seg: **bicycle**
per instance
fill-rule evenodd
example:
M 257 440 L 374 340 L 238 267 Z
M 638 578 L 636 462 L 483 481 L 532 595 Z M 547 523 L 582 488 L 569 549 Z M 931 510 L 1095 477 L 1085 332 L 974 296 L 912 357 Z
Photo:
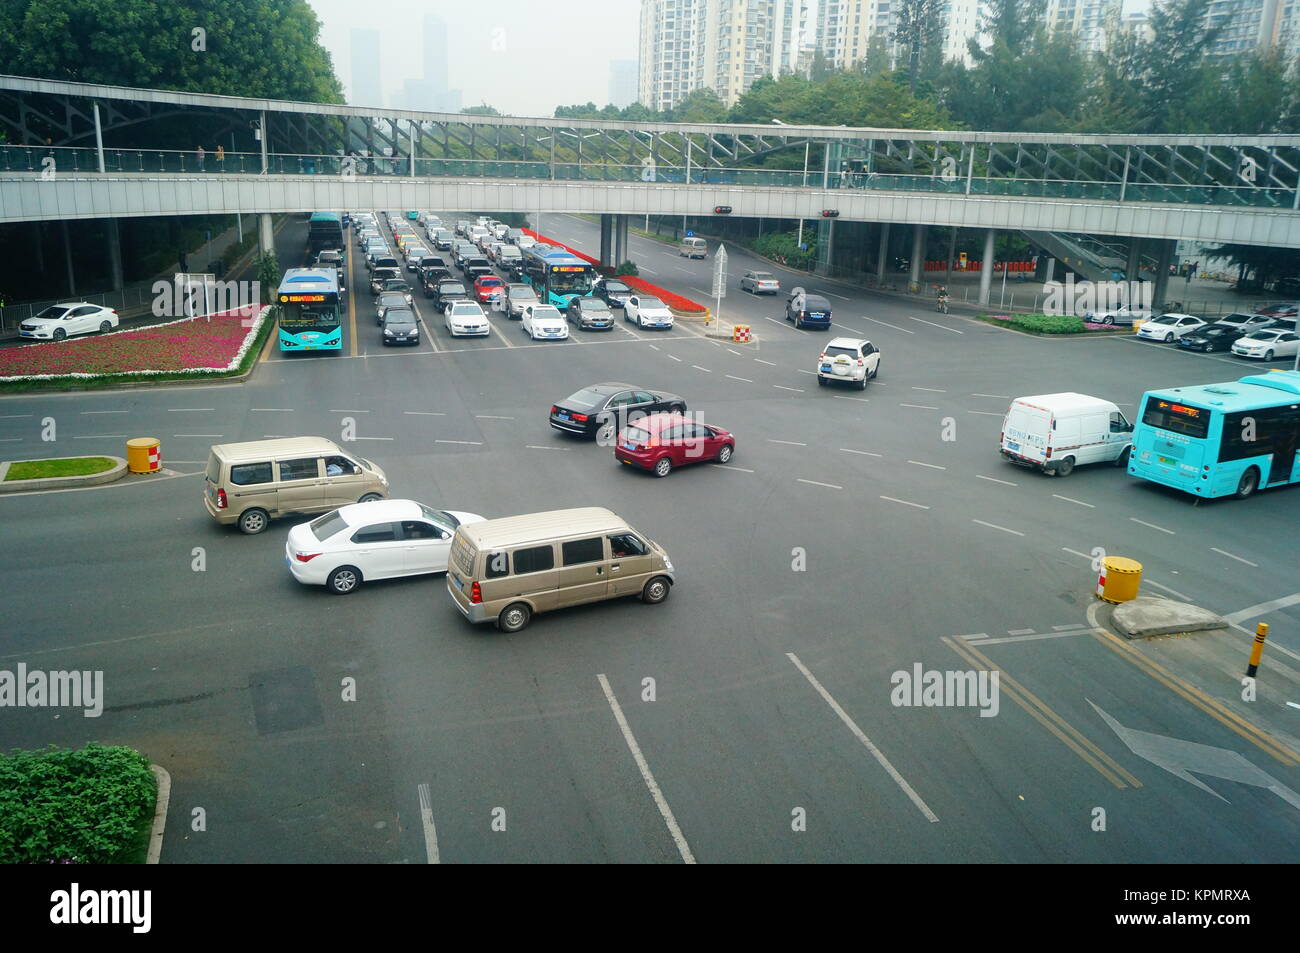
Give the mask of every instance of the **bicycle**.
M 949 314 L 948 296 L 945 294 L 939 296 L 936 309 L 938 311 L 945 314 Z

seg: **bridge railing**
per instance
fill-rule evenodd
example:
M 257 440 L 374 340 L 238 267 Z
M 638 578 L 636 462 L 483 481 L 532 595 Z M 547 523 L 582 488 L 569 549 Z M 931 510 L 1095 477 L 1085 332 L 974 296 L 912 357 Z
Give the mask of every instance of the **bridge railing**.
M 1300 202 L 1294 189 L 1245 185 L 1194 185 L 971 175 L 922 175 L 856 171 L 832 173 L 779 169 L 624 165 L 600 162 L 550 162 L 416 157 L 413 170 L 409 156 L 317 155 L 268 153 L 265 172 L 274 175 L 311 175 L 437 178 L 454 177 L 576 181 L 602 181 L 914 192 L 936 194 L 1092 200 L 1116 203 L 1125 202 L 1296 209 Z M 227 152 L 219 157 L 215 151 L 180 150 L 104 149 L 104 173 L 255 175 L 264 172 L 261 153 Z M 0 145 L 0 173 L 58 174 L 99 172 L 99 152 L 93 148 Z

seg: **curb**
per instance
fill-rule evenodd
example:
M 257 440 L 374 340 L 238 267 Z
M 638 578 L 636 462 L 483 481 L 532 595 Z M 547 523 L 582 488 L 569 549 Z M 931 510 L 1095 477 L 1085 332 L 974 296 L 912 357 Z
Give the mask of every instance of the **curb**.
M 108 484 L 117 481 L 127 474 L 127 461 L 123 458 L 109 454 L 94 454 L 95 457 L 105 457 L 116 462 L 113 467 L 100 473 L 81 476 L 38 478 L 12 481 L 6 481 L 5 476 L 11 463 L 25 461 L 13 461 L 0 463 L 0 493 L 15 493 L 27 491 L 84 487 Z M 87 459 L 86 455 L 77 457 L 49 458 L 55 460 Z
M 150 841 L 146 864 L 159 864 L 171 789 L 171 779 L 169 773 L 159 765 L 151 764 L 150 769 L 159 784 L 154 817 L 150 835 Z

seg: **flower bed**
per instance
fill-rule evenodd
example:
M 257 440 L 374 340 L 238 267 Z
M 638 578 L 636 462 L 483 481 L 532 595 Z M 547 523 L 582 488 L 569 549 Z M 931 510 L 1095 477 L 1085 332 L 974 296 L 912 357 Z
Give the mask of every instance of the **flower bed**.
M 683 296 L 676 294 L 636 276 L 628 275 L 614 276 L 635 290 L 658 297 L 673 311 L 691 315 L 702 315 L 708 312 L 708 307 Z M 575 256 L 593 265 L 599 265 L 599 261 L 560 242 L 542 235 L 529 229 L 522 230 L 535 238 L 538 242 L 563 248 Z
M 266 308 L 253 307 L 196 318 L 188 318 L 135 330 L 118 331 L 79 339 L 0 349 L 0 382 L 87 380 L 106 377 L 205 376 L 226 374 L 238 368 L 268 319 Z
M 1011 327 L 1027 333 L 1052 335 L 1073 334 L 1096 332 L 1112 332 L 1129 330 L 1125 326 L 1088 323 L 1076 316 L 1065 315 L 1027 314 L 1025 315 L 978 315 L 976 319 L 998 326 Z

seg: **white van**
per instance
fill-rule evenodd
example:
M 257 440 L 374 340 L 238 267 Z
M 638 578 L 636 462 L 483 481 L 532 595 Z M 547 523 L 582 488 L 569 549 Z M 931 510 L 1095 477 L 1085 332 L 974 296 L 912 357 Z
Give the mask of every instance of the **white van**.
M 679 245 L 679 257 L 707 259 L 707 244 L 705 239 L 697 237 L 688 237 L 682 239 Z
M 1023 397 L 1013 400 L 1004 419 L 1000 439 L 1000 453 L 1008 460 L 1019 465 L 1037 468 L 1050 475 L 1067 476 L 1077 464 L 1105 462 L 1126 468 L 1131 448 L 1133 426 L 1114 403 L 1078 393 L 1058 393 Z

